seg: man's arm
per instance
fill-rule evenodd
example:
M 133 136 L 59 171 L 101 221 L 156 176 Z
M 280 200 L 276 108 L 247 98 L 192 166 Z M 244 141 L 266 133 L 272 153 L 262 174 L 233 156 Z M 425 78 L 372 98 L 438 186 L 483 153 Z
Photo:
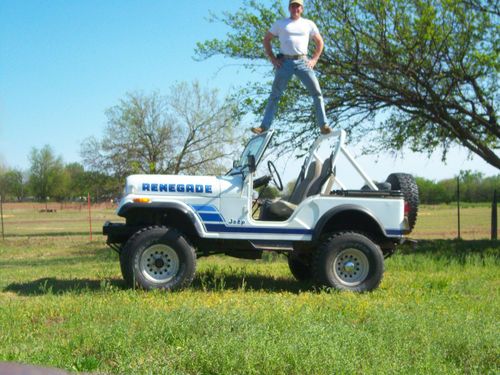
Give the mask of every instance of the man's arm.
M 315 50 L 313 55 L 309 61 L 308 60 L 308 65 L 312 70 L 314 67 L 317 63 L 321 55 L 323 50 L 324 44 L 322 36 L 318 33 L 317 33 L 312 36 L 312 40 L 314 41 L 315 45 Z
M 274 37 L 275 39 L 275 35 L 268 31 L 265 36 L 263 40 L 263 43 L 266 55 L 268 56 L 272 63 L 275 68 L 277 69 L 281 67 L 281 60 L 277 59 L 273 54 L 271 42 Z

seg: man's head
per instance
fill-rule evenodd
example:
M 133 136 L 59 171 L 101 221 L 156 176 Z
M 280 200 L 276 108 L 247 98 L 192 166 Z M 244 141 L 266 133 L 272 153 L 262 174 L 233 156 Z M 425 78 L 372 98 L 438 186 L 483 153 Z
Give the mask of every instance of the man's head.
M 294 19 L 295 20 L 301 17 L 301 16 L 303 12 L 303 0 L 290 0 L 289 2 L 289 6 L 290 18 Z

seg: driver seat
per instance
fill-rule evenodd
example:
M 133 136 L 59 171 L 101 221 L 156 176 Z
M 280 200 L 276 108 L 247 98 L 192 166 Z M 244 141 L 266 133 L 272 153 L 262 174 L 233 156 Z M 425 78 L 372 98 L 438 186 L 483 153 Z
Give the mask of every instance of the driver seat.
M 291 215 L 300 202 L 301 202 L 306 198 L 313 195 L 320 194 L 322 186 L 329 180 L 329 188 L 331 188 L 332 176 L 332 172 L 333 154 L 324 161 L 323 163 L 317 159 L 310 164 L 306 178 L 297 185 L 288 202 L 282 199 L 272 202 L 269 206 L 269 210 L 272 214 L 272 215 L 284 220 L 291 216 Z M 300 184 L 301 191 L 298 190 Z M 303 182 L 307 180 L 307 184 Z

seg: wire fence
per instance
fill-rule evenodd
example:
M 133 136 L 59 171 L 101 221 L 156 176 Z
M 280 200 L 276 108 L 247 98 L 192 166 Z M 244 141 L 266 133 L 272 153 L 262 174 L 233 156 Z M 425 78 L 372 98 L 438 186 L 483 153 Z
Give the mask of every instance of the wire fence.
M 124 221 L 115 214 L 116 204 L 112 202 L 108 202 L 88 205 L 88 202 L 72 202 L 56 203 L 52 202 L 44 203 L 29 202 L 15 203 L 9 202 L 5 203 L 0 201 L 1 210 L 2 238 L 17 237 L 48 236 L 73 235 L 88 236 L 90 240 L 100 237 L 102 224 L 107 220 L 118 221 Z
M 117 216 L 115 211 L 117 206 L 114 202 L 92 204 L 89 209 L 87 202 L 47 203 L 24 202 L 20 203 L 4 202 L 0 207 L 3 238 L 12 238 L 42 236 L 87 236 L 96 240 L 103 240 L 102 231 L 102 226 L 106 221 L 123 222 L 123 218 Z M 487 203 L 472 204 L 463 202 L 460 207 L 460 233 L 458 229 L 458 215 L 456 202 L 448 205 L 424 205 L 420 206 L 417 223 L 410 237 L 417 239 L 448 239 L 459 238 L 468 240 L 491 239 L 498 229 L 492 230 L 492 222 L 497 211 L 492 209 L 492 205 Z

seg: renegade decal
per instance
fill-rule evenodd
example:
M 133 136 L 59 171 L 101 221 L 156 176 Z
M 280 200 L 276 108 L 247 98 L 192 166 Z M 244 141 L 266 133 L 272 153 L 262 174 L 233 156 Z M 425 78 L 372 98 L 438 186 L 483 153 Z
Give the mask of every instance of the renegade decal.
M 212 185 L 190 184 L 168 184 L 146 183 L 142 183 L 142 191 L 147 192 L 174 192 L 185 193 L 183 192 L 190 193 L 202 193 L 213 194 Z

